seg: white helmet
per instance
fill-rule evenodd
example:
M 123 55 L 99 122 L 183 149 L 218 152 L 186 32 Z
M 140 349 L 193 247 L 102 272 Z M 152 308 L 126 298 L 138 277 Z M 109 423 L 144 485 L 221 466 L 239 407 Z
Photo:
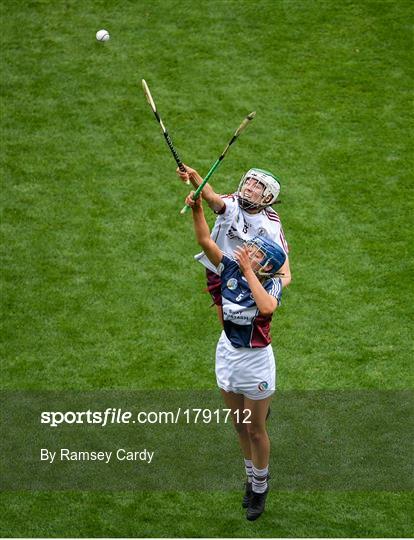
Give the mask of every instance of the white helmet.
M 275 203 L 280 191 L 280 184 L 278 178 L 271 173 L 261 169 L 253 168 L 244 174 L 240 181 L 237 194 L 240 207 L 244 209 L 262 209 Z M 245 193 L 245 182 L 250 179 L 263 186 L 263 190 L 258 199 L 254 200 L 256 198 L 254 193 Z M 252 189 L 254 190 L 254 185 Z

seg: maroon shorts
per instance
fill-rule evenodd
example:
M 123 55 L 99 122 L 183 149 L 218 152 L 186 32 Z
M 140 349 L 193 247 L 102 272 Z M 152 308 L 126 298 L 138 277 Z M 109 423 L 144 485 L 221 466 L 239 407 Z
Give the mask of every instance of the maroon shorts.
M 210 270 L 206 269 L 207 285 L 207 289 L 210 294 L 215 305 L 222 306 L 221 285 L 221 280 L 220 276 Z

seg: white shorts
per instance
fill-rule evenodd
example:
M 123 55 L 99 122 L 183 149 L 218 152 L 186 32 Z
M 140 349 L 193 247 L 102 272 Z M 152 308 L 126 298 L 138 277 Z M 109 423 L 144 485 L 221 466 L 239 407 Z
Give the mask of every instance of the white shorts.
M 218 342 L 216 352 L 216 368 L 215 368 L 217 383 L 220 388 L 226 391 L 241 394 L 250 399 L 255 400 L 265 399 L 273 394 L 276 388 L 276 371 L 275 360 L 272 348 L 270 344 L 266 347 L 262 348 L 236 348 L 232 346 L 224 331 L 223 331 Z

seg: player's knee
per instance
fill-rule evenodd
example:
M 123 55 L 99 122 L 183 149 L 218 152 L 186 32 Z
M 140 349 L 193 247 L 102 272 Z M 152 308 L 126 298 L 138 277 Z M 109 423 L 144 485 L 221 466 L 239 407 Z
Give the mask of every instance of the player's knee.
M 249 438 L 252 443 L 259 442 L 265 437 L 267 436 L 265 427 L 251 424 L 252 425 L 249 425 L 247 429 Z

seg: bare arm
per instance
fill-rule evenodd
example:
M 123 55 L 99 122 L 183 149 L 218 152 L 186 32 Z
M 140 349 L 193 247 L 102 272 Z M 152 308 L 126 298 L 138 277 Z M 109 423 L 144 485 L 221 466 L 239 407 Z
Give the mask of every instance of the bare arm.
M 245 247 L 239 247 L 235 252 L 235 256 L 244 275 L 247 280 L 255 301 L 260 313 L 265 316 L 270 316 L 277 309 L 278 305 L 277 299 L 266 291 L 253 271 L 251 265 L 247 250 Z
M 193 192 L 191 192 L 187 197 L 185 202 L 192 208 L 193 221 L 195 234 L 198 243 L 202 248 L 205 254 L 213 265 L 217 267 L 220 263 L 223 257 L 223 254 L 221 250 L 214 241 L 210 238 L 210 230 L 205 218 L 202 205 L 201 198 L 200 196 L 195 202 L 192 198 Z
M 211 209 L 216 212 L 220 212 L 224 207 L 225 204 L 219 194 L 216 193 L 208 182 L 204 187 L 202 191 L 202 195 L 208 204 Z M 183 181 L 189 180 L 195 189 L 202 183 L 203 179 L 196 170 L 184 164 L 186 171 L 182 172 L 179 168 L 176 169 L 177 173 Z
M 280 277 L 282 282 L 282 287 L 288 287 L 292 280 L 291 275 L 290 266 L 288 257 L 287 256 L 285 262 L 278 272 L 279 275 L 280 273 Z

